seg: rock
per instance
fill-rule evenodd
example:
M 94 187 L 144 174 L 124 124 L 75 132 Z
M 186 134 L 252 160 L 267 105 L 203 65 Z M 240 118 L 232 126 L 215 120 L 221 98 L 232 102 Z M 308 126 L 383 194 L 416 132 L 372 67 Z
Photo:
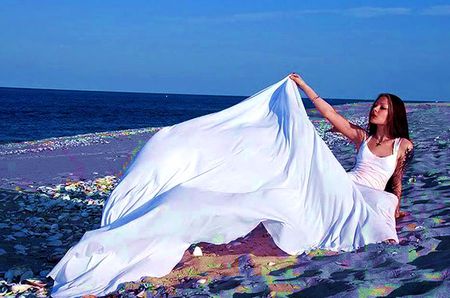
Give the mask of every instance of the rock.
M 20 278 L 20 280 L 21 282 L 27 279 L 29 279 L 33 277 L 34 275 L 33 271 L 29 270 L 28 270 L 22 274 Z
M 200 284 L 205 284 L 207 280 L 205 279 L 199 279 L 197 282 Z
M 64 219 L 69 215 L 65 213 L 64 213 L 58 216 L 58 220 L 60 220 Z
M 423 175 L 426 177 L 430 177 L 436 175 L 440 173 L 439 169 L 430 169 L 432 170 L 426 171 L 428 172 Z
M 13 236 L 17 238 L 22 238 L 27 236 L 27 234 L 21 231 L 13 233 Z
M 62 233 L 57 233 L 47 238 L 48 241 L 51 241 L 60 239 L 63 235 Z
M 32 279 L 30 278 L 25 280 L 26 283 L 39 288 L 44 288 L 46 285 L 47 284 L 38 279 Z
M 24 246 L 19 244 L 15 245 L 14 244 L 14 249 L 17 250 L 21 251 L 19 250 L 24 250 L 28 249 Z
M 22 293 L 33 287 L 31 285 L 23 284 L 16 284 L 11 286 L 11 291 L 15 294 Z
M 194 249 L 193 254 L 193 256 L 200 257 L 198 256 L 203 256 L 203 255 L 202 251 L 200 247 L 196 246 Z
M 15 224 L 10 227 L 14 230 L 15 230 L 19 231 L 23 229 L 23 226 L 18 224 Z
M 27 276 L 33 275 L 33 273 L 31 269 L 27 267 L 19 266 L 9 269 L 4 275 L 4 279 L 5 278 L 8 284 L 13 282 L 15 279 L 24 275 Z
M 1 280 L 0 281 L 0 293 L 1 297 L 9 291 L 8 288 L 7 283 L 5 281 Z
M 40 198 L 45 199 L 50 199 L 50 197 L 46 194 L 40 194 Z
M 49 242 L 48 245 L 49 246 L 53 246 L 53 247 L 57 246 L 61 246 L 62 245 L 62 241 L 60 240 L 53 240 Z
M 47 255 L 47 260 L 50 262 L 55 263 L 59 261 L 64 255 L 64 254 L 60 252 L 56 252 L 52 254 L 48 256 Z
M 46 277 L 46 275 L 51 271 L 49 270 L 43 270 L 39 272 L 39 276 L 42 277 Z

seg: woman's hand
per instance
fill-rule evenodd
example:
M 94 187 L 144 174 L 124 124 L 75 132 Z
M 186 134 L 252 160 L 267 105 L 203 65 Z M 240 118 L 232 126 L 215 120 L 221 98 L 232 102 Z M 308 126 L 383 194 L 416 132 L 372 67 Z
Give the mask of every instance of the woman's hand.
M 398 219 L 403 217 L 407 215 L 408 215 L 408 213 L 403 211 L 400 211 L 398 208 L 395 213 L 395 218 Z
M 291 73 L 289 76 L 289 78 L 293 80 L 299 87 L 303 89 L 307 85 L 303 79 L 302 80 L 301 76 L 295 73 Z

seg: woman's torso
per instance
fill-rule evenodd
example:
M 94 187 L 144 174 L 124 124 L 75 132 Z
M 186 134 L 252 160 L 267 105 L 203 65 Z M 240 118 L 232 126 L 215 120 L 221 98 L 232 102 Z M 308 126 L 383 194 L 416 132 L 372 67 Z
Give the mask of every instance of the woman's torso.
M 370 150 L 368 143 L 372 136 L 367 137 L 367 134 L 359 149 L 356 158 L 355 166 L 347 173 L 354 182 L 368 186 L 380 190 L 384 190 L 388 181 L 394 172 L 397 164 L 397 159 L 399 147 L 402 138 L 397 138 L 394 140 L 390 155 L 384 156 L 377 156 Z

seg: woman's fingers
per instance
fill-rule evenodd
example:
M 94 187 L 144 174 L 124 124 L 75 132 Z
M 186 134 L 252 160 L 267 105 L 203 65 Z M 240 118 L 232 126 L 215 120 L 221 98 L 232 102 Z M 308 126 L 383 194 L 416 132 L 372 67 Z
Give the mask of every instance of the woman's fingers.
M 408 212 L 400 211 L 396 211 L 395 217 L 398 219 L 399 218 L 405 217 L 406 216 L 410 214 Z
M 301 79 L 301 78 L 298 74 L 294 73 L 293 72 L 290 76 L 293 78 Z

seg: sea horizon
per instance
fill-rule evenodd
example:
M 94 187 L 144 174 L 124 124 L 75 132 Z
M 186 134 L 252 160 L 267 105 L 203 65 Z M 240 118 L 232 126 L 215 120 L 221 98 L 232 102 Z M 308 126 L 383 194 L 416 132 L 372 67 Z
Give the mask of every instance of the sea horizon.
M 104 90 L 82 89 L 75 89 L 55 88 L 33 87 L 26 87 L 4 86 L 0 86 L 0 92 L 2 88 L 3 89 L 17 89 L 38 90 L 61 91 L 87 92 L 93 92 L 116 93 L 125 93 L 140 94 L 144 94 L 177 95 L 202 96 L 225 97 L 241 97 L 246 98 L 252 95 L 234 95 L 220 94 L 216 94 L 184 93 L 160 92 L 140 91 L 111 90 Z M 403 100 L 404 102 L 423 103 L 433 102 L 441 103 L 450 102 L 450 98 L 445 100 L 439 99 L 407 99 Z M 353 101 L 375 101 L 371 98 L 347 98 L 327 97 L 323 97 L 326 99 L 330 99 L 342 101 L 352 100 Z
M 103 91 L 35 88 L 9 87 L 0 87 L 0 144 L 16 143 L 41 140 L 58 137 L 66 137 L 94 133 L 99 133 L 132 129 L 153 128 L 174 125 L 191 119 L 223 110 L 237 104 L 250 96 L 164 93 L 132 92 L 128 91 Z M 374 100 L 359 99 L 325 98 L 326 101 L 334 106 L 345 104 L 368 103 Z M 315 106 L 308 98 L 302 97 L 302 101 L 306 109 L 311 109 Z M 447 102 L 419 101 L 404 101 L 408 103 L 421 103 L 430 104 Z M 317 113 L 312 117 L 321 117 Z

